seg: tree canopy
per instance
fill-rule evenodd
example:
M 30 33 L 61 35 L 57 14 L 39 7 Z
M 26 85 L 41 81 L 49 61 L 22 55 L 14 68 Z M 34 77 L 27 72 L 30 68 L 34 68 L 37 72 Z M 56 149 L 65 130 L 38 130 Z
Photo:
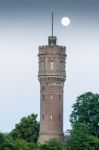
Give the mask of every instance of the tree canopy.
M 1 133 L 0 134 L 0 150 L 15 150 L 15 146 L 14 142 L 9 135 Z
M 91 92 L 86 92 L 88 93 L 83 94 L 78 97 L 77 98 L 76 102 L 73 106 L 73 110 L 70 117 L 70 120 L 72 124 L 72 126 L 76 123 L 83 123 L 89 126 L 90 128 L 91 134 L 97 136 L 99 136 L 99 94 L 94 94 Z
M 15 125 L 15 129 L 14 129 L 8 134 L 6 134 L 0 133 L 0 150 L 33 150 L 31 149 L 38 150 L 84 150 L 98 150 L 99 148 L 99 94 L 95 94 L 91 92 L 86 92 L 88 93 L 83 94 L 78 97 L 77 96 L 76 102 L 73 106 L 73 110 L 70 116 L 70 120 L 72 124 L 72 128 L 69 132 L 69 137 L 66 142 L 62 143 L 60 143 L 57 141 L 50 141 L 46 142 L 43 144 L 37 143 L 39 134 L 39 123 L 37 120 L 37 115 L 33 114 L 30 115 L 26 117 L 23 117 L 18 124 Z
M 67 150 L 98 150 L 99 148 L 99 139 L 97 137 L 93 136 L 90 134 L 90 130 L 89 126 L 86 125 L 82 123 L 78 123 L 74 124 L 74 125 L 71 131 L 70 132 L 70 136 L 68 140 L 66 142 L 66 146 Z
M 10 134 L 14 140 L 18 139 L 22 139 L 28 142 L 36 143 L 38 141 L 39 131 L 39 122 L 37 122 L 37 115 L 33 114 L 30 115 L 26 117 L 23 117 L 19 123 L 15 125 L 15 129 L 12 130 Z
M 60 144 L 58 141 L 49 141 L 45 143 L 46 144 L 41 145 L 40 149 L 42 150 L 46 150 L 44 149 L 49 150 L 63 150 L 63 146 L 61 142 Z M 64 150 L 66 150 L 65 147 Z

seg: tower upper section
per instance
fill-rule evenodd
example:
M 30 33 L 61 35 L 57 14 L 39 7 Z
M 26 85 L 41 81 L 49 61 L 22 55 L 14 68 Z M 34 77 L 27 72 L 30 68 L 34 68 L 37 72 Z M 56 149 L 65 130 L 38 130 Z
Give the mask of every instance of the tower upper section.
M 53 82 L 55 83 L 60 82 L 64 83 L 66 76 L 65 68 L 66 52 L 66 48 L 65 46 L 61 46 L 57 45 L 57 40 L 56 36 L 53 36 L 53 12 L 52 14 L 52 35 L 48 37 L 48 45 L 43 46 L 39 46 L 39 55 L 38 53 L 39 59 L 39 69 L 38 78 L 40 82 L 44 82 L 48 83 L 49 82 Z
M 60 81 L 64 82 L 66 77 L 65 66 L 66 51 L 66 47 L 62 46 L 60 46 L 56 45 L 56 40 L 57 40 L 55 36 L 52 36 L 48 37 L 48 45 L 43 46 L 39 46 L 39 55 L 38 53 L 39 59 L 39 71 L 38 75 L 39 81 L 54 82 L 54 81 L 56 82 Z

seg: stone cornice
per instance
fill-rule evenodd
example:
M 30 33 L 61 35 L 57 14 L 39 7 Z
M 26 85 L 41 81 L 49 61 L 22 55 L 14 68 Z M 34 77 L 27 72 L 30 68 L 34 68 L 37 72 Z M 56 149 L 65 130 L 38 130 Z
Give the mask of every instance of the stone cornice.
M 50 82 L 55 83 L 64 83 L 66 79 L 66 76 L 38 76 L 38 81 L 39 79 L 40 83 L 52 83 Z

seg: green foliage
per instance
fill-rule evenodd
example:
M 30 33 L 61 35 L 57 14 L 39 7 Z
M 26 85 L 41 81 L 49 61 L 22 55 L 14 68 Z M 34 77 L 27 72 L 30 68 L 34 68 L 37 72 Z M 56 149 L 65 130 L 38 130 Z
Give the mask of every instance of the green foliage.
M 87 93 L 86 93 L 77 97 L 76 103 L 73 106 L 73 110 L 70 117 L 70 120 L 72 124 L 72 130 L 70 131 L 69 132 L 70 135 L 68 140 L 64 143 L 60 143 L 57 141 L 49 141 L 43 144 L 37 144 L 39 133 L 39 124 L 37 121 L 37 115 L 33 114 L 29 115 L 31 116 L 23 117 L 21 120 L 10 133 L 11 134 L 4 134 L 0 133 L 0 150 L 99 150 L 99 104 L 99 94 L 94 94 L 90 92 L 89 92 Z
M 35 149 L 35 143 L 37 142 L 39 133 L 39 124 L 36 119 L 37 119 L 37 115 L 31 114 L 31 115 L 27 117 L 23 117 L 18 125 L 17 123 L 15 129 L 14 129 L 9 133 L 11 134 L 4 134 L 0 133 L 0 150 L 31 150 Z
M 99 94 L 93 94 L 92 92 L 88 92 L 84 94 L 77 97 L 76 103 L 73 106 L 73 110 L 70 117 L 70 120 L 72 124 L 72 130 L 70 132 L 70 137 L 65 144 L 66 144 L 67 150 L 98 150 L 99 148 L 99 139 L 96 137 L 99 137 Z
M 26 142 L 25 140 L 21 139 L 17 139 L 14 141 L 11 137 L 10 135 L 0 133 L 0 150 L 31 150 L 35 149 L 35 145 L 32 143 Z
M 0 146 L 4 141 L 4 137 L 2 133 L 0 133 Z
M 73 110 L 70 117 L 70 120 L 72 124 L 72 126 L 76 123 L 83 123 L 89 126 L 90 128 L 91 134 L 97 136 L 99 136 L 99 94 L 94 94 L 90 92 L 88 92 L 84 94 L 79 96 L 76 101 L 76 102 L 73 106 Z
M 90 136 L 89 138 L 90 142 L 89 140 L 90 148 L 90 150 L 99 150 L 99 138 L 98 138 L 94 136 Z
M 36 147 L 37 143 L 35 144 L 36 143 L 32 143 L 28 142 L 28 150 L 36 150 Z
M 15 149 L 18 150 L 28 150 L 28 144 L 25 140 L 17 139 L 15 142 Z
M 23 117 L 19 123 L 17 125 L 16 123 L 15 129 L 12 130 L 10 134 L 14 140 L 18 139 L 22 139 L 28 141 L 26 142 L 31 142 L 36 143 L 38 139 L 39 133 L 39 124 L 36 119 L 37 119 L 37 115 L 33 114 L 29 115 L 31 116 Z
M 41 145 L 40 148 L 40 150 L 66 150 L 65 146 L 64 148 L 63 145 L 64 144 L 57 142 L 59 141 L 50 141 L 46 142 L 46 143 Z
M 16 150 L 15 147 L 14 141 L 11 139 L 11 137 L 6 134 L 4 134 L 0 133 L 0 150 Z
M 66 145 L 67 150 L 99 150 L 99 139 L 93 136 L 90 136 L 90 129 L 87 125 L 80 123 L 78 123 L 74 125 L 72 130 L 70 132 L 70 138 L 67 140 Z

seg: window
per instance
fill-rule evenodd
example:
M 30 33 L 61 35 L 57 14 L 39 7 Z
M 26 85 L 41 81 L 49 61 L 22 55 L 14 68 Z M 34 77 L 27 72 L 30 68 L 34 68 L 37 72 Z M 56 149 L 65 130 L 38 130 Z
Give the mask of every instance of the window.
M 61 100 L 61 95 L 59 95 L 59 100 Z
M 51 101 L 53 99 L 53 95 L 51 93 L 50 97 Z
M 42 98 L 44 101 L 44 95 L 43 93 Z
M 54 66 L 54 62 L 52 61 L 50 62 L 51 70 L 53 70 Z
M 60 63 L 63 63 L 63 60 L 61 60 Z
M 42 90 L 44 90 L 44 86 L 42 86 Z
M 62 90 L 62 86 L 61 87 L 60 85 L 59 90 Z
M 40 65 L 40 69 L 41 71 L 44 70 L 44 61 L 42 59 L 39 64 Z
M 59 66 L 60 68 L 60 70 L 64 70 L 64 64 L 65 64 L 63 60 L 60 60 Z
M 43 113 L 42 119 L 44 120 L 44 115 Z
M 59 113 L 59 120 L 61 120 L 61 115 Z
M 51 121 L 53 118 L 52 114 L 50 117 Z

